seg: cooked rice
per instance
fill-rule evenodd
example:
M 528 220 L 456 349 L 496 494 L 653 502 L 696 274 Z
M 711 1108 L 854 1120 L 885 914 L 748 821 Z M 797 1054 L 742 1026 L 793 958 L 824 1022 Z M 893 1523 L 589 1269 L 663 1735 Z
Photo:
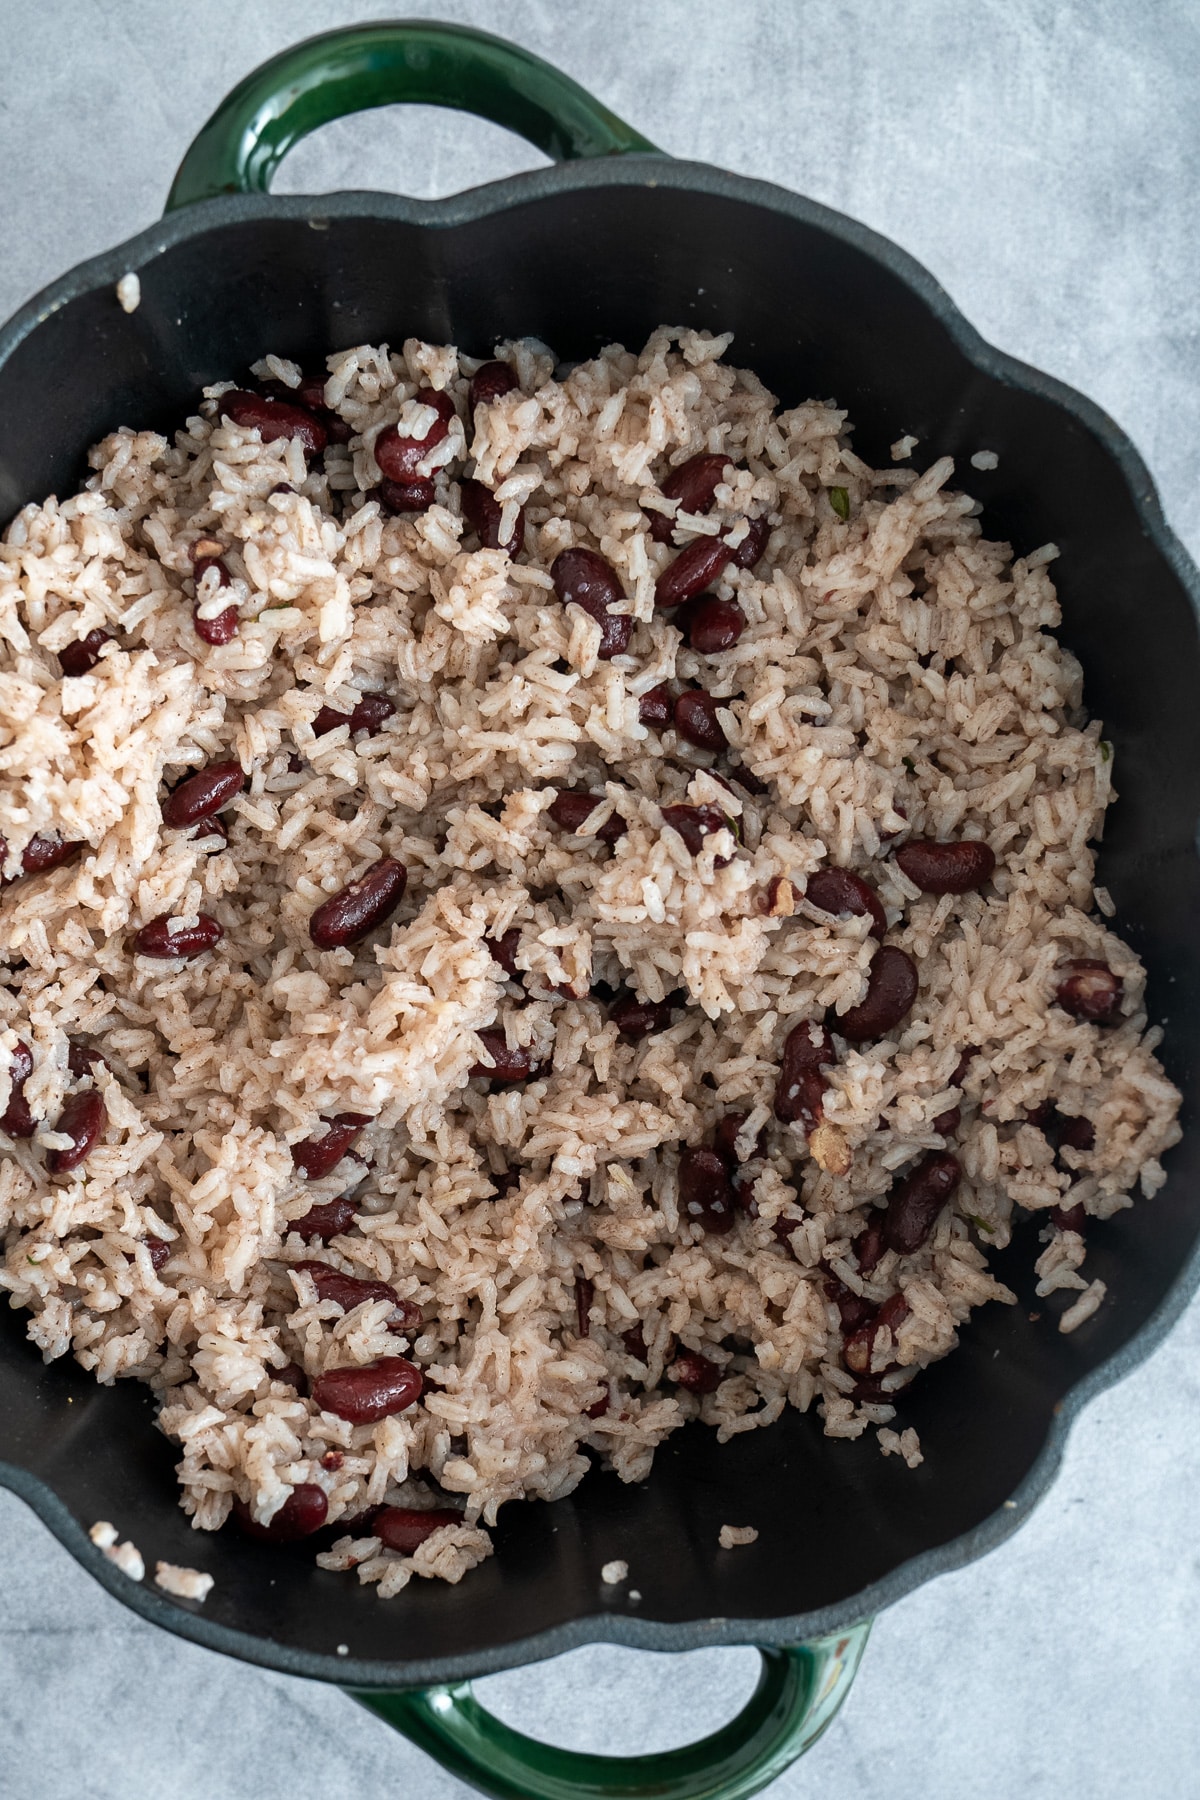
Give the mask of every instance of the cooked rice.
M 176 1565 L 161 1560 L 156 1563 L 155 1584 L 173 1596 L 203 1603 L 214 1585 L 214 1576 L 186 1566 Z
M 141 300 L 141 288 L 139 276 L 134 272 L 127 272 L 118 282 L 115 289 L 118 302 L 128 315 L 137 310 Z
M 756 1541 L 759 1535 L 757 1528 L 747 1526 L 741 1527 L 726 1524 L 721 1527 L 719 1534 L 719 1544 L 722 1549 L 729 1549 L 749 1545 Z
M 144 1561 L 136 1546 L 130 1541 L 118 1543 L 118 1532 L 110 1521 L 101 1520 L 95 1522 L 89 1531 L 90 1540 L 104 1555 L 134 1581 L 142 1581 L 145 1573 Z
M 606 1585 L 619 1585 L 628 1579 L 629 1571 L 629 1565 L 625 1560 L 615 1559 L 604 1564 L 601 1570 L 601 1581 Z
M 924 1459 L 920 1446 L 919 1436 L 915 1428 L 909 1427 L 899 1433 L 889 1427 L 881 1427 L 877 1433 L 877 1439 L 883 1456 L 899 1454 L 909 1468 L 914 1469 L 920 1465 Z
M 982 537 L 976 504 L 950 486 L 952 463 L 874 472 L 853 455 L 840 408 L 818 400 L 782 412 L 755 376 L 722 361 L 729 339 L 664 329 L 637 355 L 616 347 L 560 378 L 538 344 L 500 345 L 521 383 L 434 452 L 437 504 L 419 517 L 383 514 L 371 446 L 383 425 L 427 419 L 417 387 L 449 390 L 463 420 L 469 358 L 417 341 L 332 355 L 325 397 L 356 433 L 307 469 L 298 440 L 262 444 L 207 401 L 175 439 L 123 428 L 95 448 L 84 492 L 23 509 L 0 544 L 0 821 L 11 877 L 36 832 L 87 840 L 82 860 L 12 885 L 0 905 L 0 1113 L 18 1039 L 34 1050 L 25 1096 L 40 1121 L 56 1121 L 68 1088 L 98 1084 L 108 1115 L 103 1141 L 72 1175 L 49 1178 L 44 1153 L 71 1140 L 52 1130 L 2 1144 L 0 1210 L 5 1286 L 47 1360 L 70 1352 L 103 1383 L 128 1375 L 153 1384 L 194 1524 L 216 1530 L 237 1497 L 266 1523 L 301 1482 L 323 1488 L 332 1524 L 396 1497 L 418 1469 L 465 1512 L 405 1559 L 368 1536 L 344 1537 L 320 1560 L 397 1593 L 415 1572 L 456 1579 L 490 1550 L 485 1526 L 507 1499 L 569 1494 L 598 1451 L 626 1481 L 645 1479 L 661 1439 L 697 1414 L 724 1438 L 814 1406 L 836 1437 L 882 1426 L 880 1445 L 919 1461 L 914 1434 L 888 1432 L 894 1387 L 951 1349 L 975 1306 L 1014 1298 L 986 1269 L 1018 1214 L 1072 1202 L 1100 1221 L 1160 1187 L 1179 1097 L 1156 1061 L 1137 957 L 1104 923 L 1091 855 L 1112 790 L 1108 747 L 1082 710 L 1080 666 L 1057 641 L 1051 545 L 1024 557 Z M 864 919 L 821 916 L 803 900 L 807 876 L 832 862 L 871 879 L 922 979 L 914 1011 L 883 1040 L 843 1050 L 830 1074 L 826 1167 L 809 1156 L 802 1128 L 770 1120 L 781 1044 L 791 1026 L 857 1004 L 873 947 Z M 720 448 L 737 462 L 709 515 L 681 515 L 677 544 L 767 512 L 775 527 L 764 559 L 715 583 L 749 620 L 734 649 L 701 658 L 654 605 L 655 577 L 677 548 L 652 542 L 643 508 L 671 511 L 656 483 L 691 454 Z M 424 1369 L 423 1401 L 374 1425 L 322 1413 L 277 1375 L 292 1360 L 308 1374 L 404 1352 L 379 1301 L 343 1313 L 290 1266 L 310 1255 L 393 1285 L 427 1320 L 408 1352 Z M 923 1249 L 860 1274 L 852 1243 L 897 1173 L 942 1142 L 932 1121 L 961 1100 L 961 1185 Z M 771 1124 L 748 1212 L 725 1237 L 680 1220 L 676 1163 L 732 1110 L 748 1113 L 739 1155 Z M 314 951 L 306 926 L 313 907 L 386 853 L 408 865 L 408 893 L 394 921 L 353 950 Z M 596 622 L 554 598 L 548 567 L 571 544 L 598 548 L 619 571 L 636 624 L 627 655 L 601 662 Z M 638 697 L 674 677 L 717 695 L 734 756 L 768 791 L 726 786 L 730 764 L 638 723 Z M 901 833 L 984 836 L 999 860 L 987 892 L 922 896 L 886 853 Z M 251 778 L 226 813 L 230 841 L 163 828 L 160 796 L 192 768 L 235 756 Z M 856 1400 L 828 1271 L 874 1304 L 903 1287 L 909 1314 L 873 1357 L 882 1398 Z M 506 509 L 527 509 L 523 559 L 464 540 L 458 482 L 466 454 Z M 1052 1003 L 1059 963 L 1100 957 L 1125 983 L 1120 1024 L 1081 1023 Z M 223 943 L 194 962 L 152 962 L 131 953 L 131 934 L 152 917 L 205 911 L 224 925 Z M 586 784 L 628 821 L 616 848 L 562 833 L 546 814 L 558 786 Z M 304 1181 L 288 1150 L 341 1110 L 372 1115 L 356 1151 L 323 1180 Z M 654 1000 L 685 989 L 668 1030 L 626 1043 L 588 989 L 598 980 Z M 212 649 L 193 630 L 192 544 L 216 536 L 234 584 L 199 583 L 201 614 L 239 606 L 239 635 Z M 537 1078 L 495 1090 L 467 1074 L 493 1021 L 537 1055 Z M 1026 1115 L 1046 1101 L 1094 1123 L 1096 1145 L 1064 1167 Z M 312 733 L 321 705 L 349 711 L 362 691 L 387 691 L 398 711 L 377 736 Z M 661 804 L 713 804 L 738 823 L 693 857 L 661 821 Z M 293 1228 L 309 1207 L 352 1191 L 360 1207 L 350 1231 L 314 1247 Z M 717 1390 L 698 1398 L 670 1379 L 673 1343 L 720 1365 Z M 116 635 L 90 674 L 62 679 L 57 652 L 99 626 Z M 1042 1286 L 1075 1286 L 1081 1247 L 1051 1226 Z M 506 979 L 484 942 L 517 926 L 522 986 Z M 85 1033 L 108 1058 L 80 1080 L 67 1072 L 68 1039 Z M 1094 1282 L 1060 1322 L 1071 1330 L 1104 1298 Z M 593 1284 L 587 1336 L 579 1336 L 574 1283 Z M 259 373 L 296 386 L 296 365 L 269 357 Z M 979 1046 L 959 1093 L 950 1080 L 966 1045 Z M 623 1340 L 641 1322 L 646 1364 Z M 172 1251 L 156 1273 L 146 1239 Z

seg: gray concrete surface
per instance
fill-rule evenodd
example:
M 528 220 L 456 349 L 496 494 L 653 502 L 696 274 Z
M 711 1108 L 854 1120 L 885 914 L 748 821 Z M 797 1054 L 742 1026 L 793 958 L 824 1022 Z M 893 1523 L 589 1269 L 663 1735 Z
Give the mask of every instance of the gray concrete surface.
M 779 181 L 853 214 L 903 243 L 932 269 L 988 338 L 1089 391 L 1127 427 L 1149 461 L 1171 517 L 1195 556 L 1200 550 L 1199 240 L 1195 231 L 1200 152 L 1200 13 L 1185 0 L 1056 4 L 1051 0 L 743 0 L 605 0 L 605 4 L 406 0 L 405 10 L 498 29 L 564 67 L 669 150 Z M 1016 1540 L 979 1564 L 924 1588 L 880 1620 L 850 1704 L 819 1747 L 770 1790 L 780 1800 L 1084 1800 L 1194 1794 L 1200 1787 L 1200 1557 L 1193 1523 L 1200 1464 L 1194 1429 L 1200 1390 L 1200 1306 L 1195 1306 L 1164 1349 L 1083 1418 L 1052 1496 Z M 0 1790 L 18 1800 L 333 1800 L 343 1796 L 465 1800 L 468 1791 L 336 1691 L 243 1667 L 151 1631 L 91 1584 L 21 1504 L 0 1494 Z M 192 4 L 0 0 L 0 317 L 65 268 L 151 222 L 186 143 L 227 88 L 265 56 L 313 31 L 385 9 L 309 0 L 197 0 Z M 651 1659 L 600 1647 L 481 1684 L 497 1711 L 530 1732 L 572 1746 L 631 1751 L 682 1742 L 731 1712 L 754 1680 L 750 1650 Z M 537 155 L 496 128 L 425 111 L 380 113 L 330 127 L 298 150 L 279 184 L 297 192 L 360 184 L 434 195 L 535 164 Z

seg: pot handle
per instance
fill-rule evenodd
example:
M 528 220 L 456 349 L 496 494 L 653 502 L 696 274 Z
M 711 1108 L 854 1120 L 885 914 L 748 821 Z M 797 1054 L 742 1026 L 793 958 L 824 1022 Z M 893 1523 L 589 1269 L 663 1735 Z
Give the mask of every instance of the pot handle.
M 469 111 L 513 130 L 556 161 L 656 150 L 656 146 L 617 117 L 569 77 L 531 53 L 486 32 L 444 23 L 415 20 L 354 26 L 314 36 L 262 64 L 234 88 L 193 140 L 177 172 L 165 211 L 221 195 L 268 191 L 275 171 L 288 151 L 309 132 L 343 115 L 398 102 L 430 104 Z
M 468 1682 L 400 1692 L 348 1691 L 448 1769 L 494 1800 L 651 1800 L 745 1800 L 781 1775 L 820 1736 L 840 1708 L 856 1672 L 870 1628 L 870 1622 L 784 1650 L 761 1649 L 762 1669 L 756 1691 L 740 1714 L 720 1730 L 687 1747 L 649 1755 L 622 1757 L 576 1753 L 539 1743 L 505 1725 L 481 1706 Z

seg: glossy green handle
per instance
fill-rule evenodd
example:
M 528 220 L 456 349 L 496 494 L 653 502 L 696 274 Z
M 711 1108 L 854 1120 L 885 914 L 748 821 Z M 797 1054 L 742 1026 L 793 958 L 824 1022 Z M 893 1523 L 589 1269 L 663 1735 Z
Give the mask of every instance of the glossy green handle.
M 618 118 L 571 79 L 532 54 L 489 33 L 431 21 L 410 20 L 348 27 L 313 37 L 271 59 L 247 76 L 225 99 L 191 144 L 174 179 L 166 211 L 222 194 L 265 192 L 287 151 L 312 130 L 346 114 L 397 102 L 424 103 L 473 112 L 520 134 L 556 161 L 655 150 L 656 146 Z
M 742 1800 L 761 1791 L 816 1741 L 839 1709 L 853 1679 L 871 1626 L 868 1622 L 794 1648 L 760 1651 L 763 1665 L 757 1689 L 741 1713 L 725 1727 L 690 1746 L 653 1755 L 618 1757 L 578 1754 L 542 1744 L 511 1729 L 481 1707 L 468 1683 L 395 1693 L 352 1690 L 354 1697 L 410 1738 L 446 1768 L 496 1800 L 730 1800 Z

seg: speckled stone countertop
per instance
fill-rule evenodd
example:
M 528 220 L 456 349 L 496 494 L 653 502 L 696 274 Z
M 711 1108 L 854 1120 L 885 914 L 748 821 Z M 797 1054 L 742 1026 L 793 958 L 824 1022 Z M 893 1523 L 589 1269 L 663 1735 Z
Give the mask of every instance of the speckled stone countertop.
M 1200 555 L 1200 234 L 1200 14 L 1185 0 L 1056 4 L 1054 0 L 806 0 L 611 0 L 591 5 L 407 0 L 403 10 L 499 30 L 563 67 L 667 150 L 795 187 L 895 238 L 926 264 L 992 342 L 1088 391 L 1125 426 L 1149 463 L 1174 526 Z M 780 1800 L 1138 1800 L 1195 1793 L 1200 1782 L 1200 1555 L 1194 1521 L 1200 1478 L 1200 1301 L 1152 1359 L 1083 1415 L 1051 1496 L 1016 1538 L 978 1564 L 928 1585 L 879 1619 L 850 1702 L 818 1747 L 769 1791 Z M 342 1796 L 467 1800 L 468 1790 L 336 1690 L 254 1670 L 146 1627 L 89 1580 L 19 1501 L 0 1492 L 0 1789 L 19 1800 L 338 1800 Z M 5 55 L 0 74 L 0 318 L 63 270 L 153 221 L 185 145 L 224 93 L 264 57 L 313 32 L 384 10 L 323 0 L 204 0 L 198 4 L 0 0 Z M 731 1714 L 753 1685 L 757 1660 L 750 1649 L 656 1659 L 600 1646 L 479 1684 L 490 1705 L 525 1731 L 578 1748 L 639 1751 L 685 1742 Z M 535 165 L 538 155 L 497 128 L 445 113 L 391 110 L 331 126 L 296 151 L 277 185 L 295 192 L 370 185 L 432 196 Z

